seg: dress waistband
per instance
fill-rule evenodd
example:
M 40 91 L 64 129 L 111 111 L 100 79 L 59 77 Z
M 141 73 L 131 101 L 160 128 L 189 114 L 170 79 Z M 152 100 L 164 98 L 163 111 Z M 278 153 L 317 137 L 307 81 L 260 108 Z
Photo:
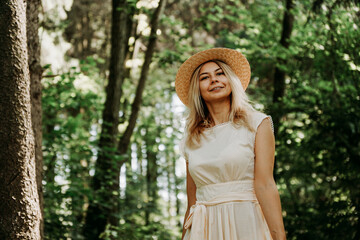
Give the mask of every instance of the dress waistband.
M 204 191 L 208 188 L 211 188 L 212 190 L 223 187 L 228 184 L 232 189 L 238 191 L 221 192 L 210 200 L 206 201 L 196 201 L 195 205 L 191 206 L 189 214 L 186 220 L 184 225 L 185 229 L 189 229 L 191 226 L 191 240 L 202 240 L 207 239 L 206 222 L 207 222 L 206 215 L 206 208 L 209 206 L 214 206 L 220 204 L 232 202 L 237 202 L 248 201 L 258 203 L 253 186 L 253 181 L 237 181 L 233 182 L 229 182 L 216 184 L 207 185 L 202 187 L 196 190 Z
M 254 192 L 254 181 L 252 180 L 239 180 L 237 181 L 232 181 L 221 183 L 210 184 L 198 187 L 197 186 L 196 192 L 196 196 L 198 201 L 208 201 L 218 197 L 217 196 L 226 194 L 230 192 L 242 193 L 246 193 L 249 194 L 253 192 Z

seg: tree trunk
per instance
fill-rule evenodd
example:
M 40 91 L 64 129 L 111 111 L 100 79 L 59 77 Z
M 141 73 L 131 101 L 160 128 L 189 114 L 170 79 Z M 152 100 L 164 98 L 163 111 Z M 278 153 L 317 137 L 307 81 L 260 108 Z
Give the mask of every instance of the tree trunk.
M 115 226 L 119 224 L 116 216 L 119 212 L 118 200 L 120 169 L 125 160 L 117 161 L 116 152 L 116 138 L 118 133 L 119 113 L 119 107 L 121 95 L 122 78 L 124 71 L 124 61 L 127 46 L 123 46 L 129 41 L 124 40 L 128 36 L 126 13 L 127 6 L 125 0 L 113 0 L 112 48 L 111 55 L 109 83 L 106 90 L 107 95 L 103 115 L 103 123 L 99 146 L 100 149 L 93 180 L 93 189 L 95 192 L 95 201 L 90 202 L 87 214 L 84 234 L 90 239 L 98 239 L 99 234 L 104 231 L 107 223 Z M 165 4 L 165 0 L 161 0 L 157 9 L 151 22 L 151 33 L 148 48 L 146 52 L 145 61 L 142 70 L 134 102 L 132 106 L 132 112 L 130 117 L 129 124 L 119 144 L 118 153 L 122 156 L 126 154 L 135 125 L 141 102 L 144 87 L 155 46 L 156 40 L 156 32 L 160 15 L 163 10 Z
M 277 136 L 281 118 L 283 114 L 282 105 L 282 100 L 284 96 L 285 92 L 285 77 L 286 73 L 278 67 L 276 66 L 274 76 L 274 83 L 273 102 L 271 115 L 273 120 L 274 131 L 275 139 Z M 294 7 L 293 0 L 286 0 L 286 8 L 284 13 L 282 29 L 282 34 L 281 38 L 280 43 L 284 48 L 289 48 L 289 41 L 293 27 L 294 17 L 291 11 Z M 281 65 L 286 65 L 287 61 L 284 59 L 277 59 Z M 276 170 L 278 165 L 276 160 L 274 168 Z M 274 170 L 274 179 L 276 180 L 277 176 Z
M 177 158 L 173 156 L 172 157 L 172 168 L 174 179 L 174 191 L 176 202 L 176 216 L 179 216 L 180 214 L 181 203 L 179 197 L 178 198 L 179 192 L 179 186 L 181 182 L 181 179 L 178 179 L 177 175 L 176 174 L 176 164 Z M 179 220 L 177 226 L 180 227 L 182 226 L 182 224 L 181 220 Z
M 144 62 L 142 67 L 141 74 L 137 88 L 135 97 L 134 101 L 132 105 L 131 115 L 129 121 L 129 123 L 119 143 L 118 149 L 120 154 L 124 155 L 127 151 L 133 131 L 135 127 L 136 122 L 140 108 L 142 100 L 142 96 L 149 70 L 156 44 L 157 36 L 156 32 L 157 32 L 159 20 L 165 6 L 167 0 L 160 0 L 158 7 L 155 12 L 151 20 L 150 27 L 151 25 L 151 31 L 147 48 Z M 126 159 L 121 162 L 121 166 L 126 160 Z
M 94 199 L 90 201 L 86 219 L 86 223 L 84 229 L 84 235 L 89 239 L 99 239 L 99 235 L 104 231 L 108 223 L 115 226 L 119 223 L 116 216 L 118 212 L 119 174 L 120 174 L 119 165 L 115 157 L 115 153 L 117 140 L 119 119 L 119 112 L 121 93 L 121 88 L 123 81 L 123 76 L 125 56 L 127 45 L 125 40 L 127 31 L 126 28 L 127 24 L 126 13 L 126 0 L 113 0 L 111 40 L 111 49 L 110 68 L 109 81 L 106 90 L 106 96 L 105 107 L 103 113 L 103 122 L 99 145 L 99 153 L 95 168 L 95 173 L 92 184 L 92 188 L 94 192 Z
M 0 239 L 40 239 L 40 225 L 41 213 L 39 203 L 36 180 L 35 146 L 31 120 L 30 89 L 30 80 L 28 62 L 26 27 L 26 5 L 25 1 L 15 0 L 2 1 L 0 8 L 0 121 L 0 137 L 1 141 L 0 152 Z
M 159 135 L 155 132 L 149 131 L 149 126 L 147 126 L 145 138 L 146 149 L 147 167 L 146 177 L 147 195 L 147 205 L 145 209 L 145 225 L 148 226 L 151 220 L 150 217 L 151 213 L 156 212 L 157 208 L 157 204 L 156 204 L 158 197 L 157 178 L 158 174 L 157 163 L 157 154 L 153 150 L 154 146 L 157 146 L 155 138 Z
M 135 99 L 132 105 L 130 118 L 129 123 L 122 137 L 119 142 L 118 151 L 121 156 L 125 156 L 128 149 L 130 143 L 130 139 L 133 133 L 140 108 L 142 101 L 142 96 L 147 78 L 149 70 L 156 44 L 157 36 L 156 32 L 157 32 L 159 20 L 162 13 L 166 4 L 166 0 L 160 0 L 159 4 L 152 18 L 150 23 L 151 31 L 147 48 L 145 55 L 145 59 L 143 64 L 139 81 L 136 91 Z M 145 209 L 145 224 L 148 225 L 150 217 L 149 210 L 153 204 L 154 204 L 152 200 L 149 200 L 149 204 Z M 147 177 L 147 181 L 149 184 L 149 178 L 153 179 L 154 177 L 149 175 L 149 171 L 152 171 L 152 166 L 156 166 L 156 155 L 155 158 L 155 164 L 149 161 L 149 156 L 148 154 Z M 155 196 L 157 194 L 153 194 L 152 187 L 147 184 L 147 189 L 148 197 L 151 195 Z M 121 162 L 117 172 L 120 172 L 121 165 L 126 162 L 127 158 L 126 156 Z
M 99 3 L 97 9 L 93 7 L 96 6 L 96 2 L 92 1 L 84 0 L 74 0 L 70 10 L 66 11 L 67 15 L 67 19 L 66 20 L 68 23 L 65 29 L 64 34 L 65 39 L 73 45 L 66 53 L 72 57 L 84 60 L 89 56 L 97 52 L 92 47 L 92 42 L 95 35 L 96 29 L 94 25 L 104 13 L 102 9 L 99 9 L 105 7 L 100 5 Z M 96 11 L 96 15 L 90 17 L 91 11 Z M 103 49 L 99 49 L 99 52 L 104 50 Z
M 277 135 L 280 119 L 283 111 L 279 111 L 281 108 L 281 103 L 285 93 L 285 72 L 276 66 L 274 77 L 274 85 L 273 102 L 277 109 L 273 111 L 272 116 L 274 123 L 274 129 L 275 135 Z M 286 8 L 284 13 L 282 29 L 282 34 L 281 38 L 280 43 L 284 48 L 289 48 L 289 41 L 293 27 L 294 17 L 291 12 L 294 6 L 293 0 L 286 0 Z M 283 59 L 277 59 L 283 66 L 288 62 Z
M 39 195 L 39 200 L 41 212 L 41 216 L 43 216 L 43 189 L 42 187 L 43 171 L 42 137 L 42 102 L 41 104 L 42 89 L 41 80 L 43 71 L 40 62 L 40 45 L 38 33 L 39 25 L 39 10 L 41 6 L 41 0 L 34 0 L 27 3 L 26 17 L 27 19 L 27 35 L 28 57 L 28 62 L 30 74 L 30 85 L 31 107 L 31 113 L 32 125 L 35 141 L 35 151 L 36 173 L 37 190 Z M 44 221 L 41 217 L 40 228 L 41 239 L 44 239 Z
M 125 193 L 124 205 L 122 206 L 121 210 L 126 210 L 134 208 L 134 202 L 136 202 L 138 195 L 136 194 L 134 194 L 134 187 L 133 187 L 135 183 L 134 184 L 131 162 L 127 162 L 125 165 L 126 184 Z M 126 223 L 132 224 L 136 224 L 135 223 L 131 217 L 128 217 L 132 215 L 130 214 L 126 214 L 128 215 L 124 215 L 124 220 L 125 218 Z M 141 193 L 141 191 L 138 192 Z

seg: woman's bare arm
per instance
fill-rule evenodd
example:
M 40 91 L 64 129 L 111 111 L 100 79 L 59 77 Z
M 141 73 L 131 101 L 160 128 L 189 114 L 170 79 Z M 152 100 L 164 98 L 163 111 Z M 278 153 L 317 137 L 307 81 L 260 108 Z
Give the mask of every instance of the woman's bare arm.
M 184 220 L 183 227 L 182 238 L 181 238 L 182 240 L 186 232 L 184 227 L 187 217 L 188 217 L 191 206 L 195 204 L 196 202 L 196 186 L 189 172 L 188 167 L 188 162 L 186 162 L 186 182 L 187 196 L 188 206 L 187 204 L 187 209 Z
M 274 135 L 272 131 L 270 119 L 265 119 L 258 128 L 255 141 L 255 180 L 254 185 L 256 194 L 273 239 L 276 240 L 282 240 L 286 239 L 282 215 L 281 204 L 278 190 L 273 177 L 275 145 Z

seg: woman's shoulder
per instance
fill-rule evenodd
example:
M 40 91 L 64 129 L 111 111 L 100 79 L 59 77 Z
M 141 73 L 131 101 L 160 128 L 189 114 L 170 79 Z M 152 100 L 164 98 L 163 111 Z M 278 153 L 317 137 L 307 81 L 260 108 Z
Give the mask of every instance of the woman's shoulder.
M 271 123 L 271 125 L 273 130 L 273 124 L 271 116 L 259 111 L 254 110 L 249 114 L 250 120 L 251 123 L 254 129 L 257 130 L 259 126 L 265 119 L 269 119 Z

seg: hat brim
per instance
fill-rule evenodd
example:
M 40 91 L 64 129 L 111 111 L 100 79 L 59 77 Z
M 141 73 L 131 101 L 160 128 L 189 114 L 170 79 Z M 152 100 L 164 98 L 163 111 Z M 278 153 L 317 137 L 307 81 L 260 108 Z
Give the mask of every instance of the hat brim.
M 249 83 L 251 75 L 251 71 L 250 66 L 247 60 L 244 55 L 237 51 L 232 49 L 224 48 L 213 48 L 206 50 L 202 51 L 195 54 L 185 61 L 180 67 L 177 73 L 175 83 L 175 89 L 178 96 L 181 101 L 186 105 L 188 105 L 188 97 L 190 85 L 191 78 L 193 73 L 196 69 L 200 65 L 205 62 L 213 60 L 219 60 L 225 62 L 234 72 L 240 80 L 245 91 Z

